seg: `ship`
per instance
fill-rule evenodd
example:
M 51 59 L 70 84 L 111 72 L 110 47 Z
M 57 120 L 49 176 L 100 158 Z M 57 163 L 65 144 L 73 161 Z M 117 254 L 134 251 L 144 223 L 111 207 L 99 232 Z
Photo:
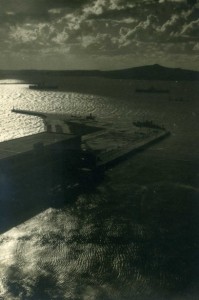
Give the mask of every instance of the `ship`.
M 138 93 L 159 93 L 168 94 L 169 92 L 169 90 L 167 89 L 156 89 L 156 88 L 152 86 L 152 87 L 144 89 L 145 88 L 136 88 L 135 92 Z
M 53 90 L 58 89 L 58 86 L 56 85 L 52 85 L 40 83 L 37 84 L 29 85 L 29 89 L 38 90 Z

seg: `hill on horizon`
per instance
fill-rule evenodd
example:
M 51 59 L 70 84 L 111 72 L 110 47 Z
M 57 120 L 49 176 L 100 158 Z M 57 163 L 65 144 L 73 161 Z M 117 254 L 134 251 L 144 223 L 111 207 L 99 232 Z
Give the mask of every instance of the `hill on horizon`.
M 111 71 L 107 71 L 106 75 L 107 77 L 118 78 L 130 79 L 151 80 L 191 80 L 189 81 L 195 80 L 199 80 L 199 72 L 197 71 L 181 69 L 182 68 L 171 68 L 162 66 L 158 64 L 143 66 L 142 66 L 125 69 Z
M 66 76 L 80 76 L 103 77 L 115 79 L 127 79 L 148 80 L 183 81 L 195 81 L 199 80 L 199 71 L 188 70 L 179 68 L 175 68 L 165 67 L 158 64 L 142 66 L 115 70 L 99 71 L 101 70 L 0 70 L 0 78 L 7 76 L 17 75 L 26 76 L 34 75 L 39 74 L 45 75 Z

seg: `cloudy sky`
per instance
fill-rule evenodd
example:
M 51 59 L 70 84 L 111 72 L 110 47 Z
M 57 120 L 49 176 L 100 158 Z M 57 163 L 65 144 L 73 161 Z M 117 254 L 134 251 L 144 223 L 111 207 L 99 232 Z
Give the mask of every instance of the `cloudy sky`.
M 199 70 L 199 0 L 194 0 L 77 0 L 0 0 L 0 69 L 116 69 L 142 65 L 158 63 L 167 66 Z

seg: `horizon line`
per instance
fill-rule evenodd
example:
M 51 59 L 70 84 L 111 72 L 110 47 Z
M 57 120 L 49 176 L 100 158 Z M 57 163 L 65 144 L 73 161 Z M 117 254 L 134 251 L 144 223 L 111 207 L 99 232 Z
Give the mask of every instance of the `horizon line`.
M 141 66 L 130 67 L 115 69 L 101 70 L 103 69 L 32 69 L 28 68 L 22 69 L 0 69 L 0 72 L 14 72 L 33 71 L 38 71 L 55 72 L 95 72 L 108 72 L 121 71 L 135 69 L 147 67 L 160 67 L 164 69 L 168 69 L 183 70 L 188 71 L 199 72 L 199 70 L 176 67 L 170 67 L 155 63 L 156 64 L 139 65 Z

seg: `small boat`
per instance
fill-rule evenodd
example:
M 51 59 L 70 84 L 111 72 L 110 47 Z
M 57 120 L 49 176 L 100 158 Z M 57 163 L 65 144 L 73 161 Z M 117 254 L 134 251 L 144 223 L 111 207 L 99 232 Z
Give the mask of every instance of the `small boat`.
M 90 120 L 95 120 L 95 116 L 91 115 L 93 114 L 91 113 L 85 117 L 87 118 L 85 119 Z

